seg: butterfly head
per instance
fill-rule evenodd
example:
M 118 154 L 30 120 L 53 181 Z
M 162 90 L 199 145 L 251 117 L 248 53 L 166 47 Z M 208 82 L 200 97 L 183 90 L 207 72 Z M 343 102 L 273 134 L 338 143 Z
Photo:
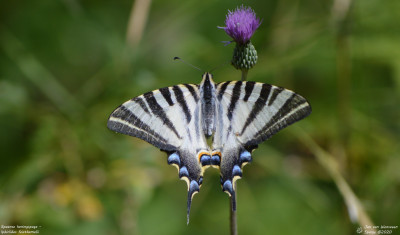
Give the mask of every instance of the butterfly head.
M 203 74 L 201 83 L 200 84 L 201 87 L 213 86 L 211 87 L 215 88 L 214 82 L 212 78 L 213 77 L 211 73 L 207 72 Z

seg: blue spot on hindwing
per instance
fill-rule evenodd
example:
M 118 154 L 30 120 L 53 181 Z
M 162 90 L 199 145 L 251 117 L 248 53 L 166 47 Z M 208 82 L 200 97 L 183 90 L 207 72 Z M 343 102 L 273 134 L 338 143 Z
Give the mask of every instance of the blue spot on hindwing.
M 252 160 L 250 152 L 249 152 L 245 150 L 246 151 L 243 151 L 240 155 L 240 162 L 242 163 L 247 162 L 251 162 Z
M 186 166 L 184 166 L 180 168 L 179 172 L 179 176 L 180 178 L 185 177 L 189 177 L 189 174 Z
M 240 177 L 242 176 L 242 172 L 240 167 L 237 165 L 236 164 L 233 168 L 232 173 L 233 176 L 240 176 Z
M 199 183 L 194 180 L 193 179 L 190 183 L 190 185 L 189 192 L 193 192 L 192 193 L 196 191 L 198 192 L 199 190 Z
M 211 158 L 211 163 L 212 165 L 216 165 L 219 166 L 220 164 L 220 159 L 219 155 L 213 155 Z
M 233 186 L 231 181 L 230 180 L 226 180 L 228 181 L 225 181 L 222 188 L 224 192 L 227 192 L 232 195 L 233 191 Z
M 180 160 L 179 155 L 175 152 L 176 153 L 171 153 L 173 154 L 169 155 L 168 160 L 168 164 L 175 164 L 179 166 L 180 164 Z
M 206 166 L 211 164 L 211 157 L 208 155 L 203 154 L 200 159 L 200 161 L 202 165 L 202 166 Z

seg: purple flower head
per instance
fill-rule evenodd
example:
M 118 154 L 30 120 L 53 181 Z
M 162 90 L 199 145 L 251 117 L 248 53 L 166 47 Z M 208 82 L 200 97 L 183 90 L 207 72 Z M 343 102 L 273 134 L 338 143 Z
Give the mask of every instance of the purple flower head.
M 224 29 L 227 34 L 232 37 L 235 42 L 239 44 L 246 44 L 250 39 L 258 27 L 260 26 L 261 22 L 259 18 L 257 18 L 255 13 L 250 7 L 246 7 L 242 6 L 237 8 L 233 11 L 228 11 L 225 22 L 225 27 L 219 27 Z

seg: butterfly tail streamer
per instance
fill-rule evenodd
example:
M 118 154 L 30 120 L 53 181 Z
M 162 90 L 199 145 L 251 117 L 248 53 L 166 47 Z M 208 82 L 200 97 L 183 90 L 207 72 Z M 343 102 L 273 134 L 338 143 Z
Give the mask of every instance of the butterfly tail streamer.
M 231 202 L 232 210 L 235 211 L 236 211 L 236 193 L 235 191 L 231 180 L 226 180 L 223 185 L 223 191 L 227 193 L 231 198 Z
M 202 171 L 200 167 L 196 167 L 196 162 L 191 161 L 190 159 L 197 159 L 195 158 L 190 158 L 191 155 L 184 151 L 180 152 L 176 151 L 174 152 L 166 152 L 168 155 L 167 161 L 169 165 L 172 165 L 178 168 L 179 178 L 183 180 L 187 183 L 188 196 L 187 197 L 187 224 L 189 224 L 189 218 L 192 200 L 194 195 L 199 192 L 203 179 L 202 175 Z
M 231 198 L 231 203 L 232 211 L 236 211 L 236 181 L 241 178 L 243 174 L 242 172 L 245 165 L 252 162 L 252 158 L 251 153 L 257 146 L 250 146 L 252 147 L 238 149 L 229 151 L 231 157 L 223 159 L 223 162 L 221 170 L 221 182 L 222 190 L 228 194 Z
M 192 180 L 189 187 L 188 191 L 187 208 L 187 224 L 189 224 L 189 219 L 191 206 L 192 200 L 194 195 L 199 192 L 199 184 L 194 180 Z
M 236 211 L 236 190 L 234 190 L 231 195 L 231 207 L 232 211 Z

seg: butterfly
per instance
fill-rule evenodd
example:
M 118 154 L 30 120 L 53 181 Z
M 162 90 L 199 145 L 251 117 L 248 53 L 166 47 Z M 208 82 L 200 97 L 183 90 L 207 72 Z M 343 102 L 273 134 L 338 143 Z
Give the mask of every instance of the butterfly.
M 202 184 L 204 170 L 210 166 L 220 169 L 220 174 L 222 190 L 232 198 L 232 209 L 236 211 L 235 186 L 236 180 L 242 177 L 242 167 L 252 161 L 252 152 L 259 144 L 287 126 L 308 116 L 311 112 L 311 107 L 305 98 L 287 89 L 267 84 L 249 81 L 229 81 L 218 83 L 214 82 L 210 73 L 204 73 L 200 85 L 188 84 L 182 84 L 151 91 L 126 101 L 111 113 L 107 125 L 110 130 L 142 139 L 167 153 L 167 163 L 178 168 L 179 178 L 186 181 L 188 188 L 187 211 L 187 222 L 189 222 L 189 216 L 192 199 L 195 193 L 198 193 Z M 207 141 L 208 137 L 212 137 L 212 147 L 208 146 Z

